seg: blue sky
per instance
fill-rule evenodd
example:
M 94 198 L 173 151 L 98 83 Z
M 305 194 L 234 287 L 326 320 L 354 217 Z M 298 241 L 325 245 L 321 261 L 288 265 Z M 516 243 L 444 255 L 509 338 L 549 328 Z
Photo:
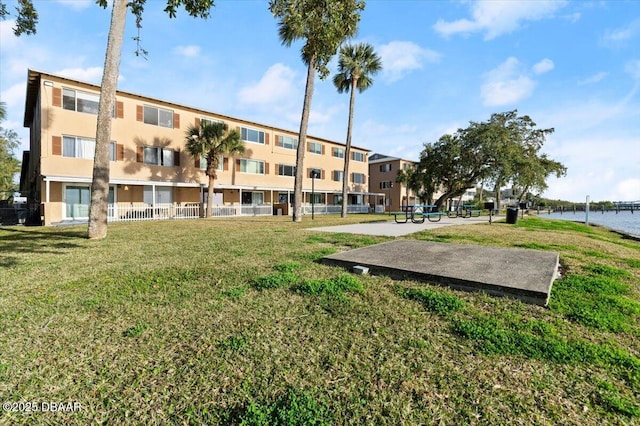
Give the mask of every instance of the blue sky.
M 556 128 L 542 150 L 568 167 L 568 175 L 561 179 L 550 178 L 545 197 L 575 201 L 594 200 L 640 200 L 640 0 L 581 1 L 502 1 L 368 0 L 355 41 L 370 42 L 382 58 L 384 67 L 371 88 L 356 97 L 353 144 L 378 152 L 417 161 L 423 145 L 474 121 L 486 121 L 492 113 L 514 110 L 530 116 L 541 128 Z M 266 0 L 218 0 L 209 20 L 193 20 L 183 11 L 173 21 L 162 11 L 165 0 L 148 0 L 141 32 L 143 48 L 149 52 L 147 59 L 134 56 L 135 22 L 129 14 L 120 72 L 119 89 L 297 131 L 307 71 L 300 60 L 299 43 L 288 49 L 278 39 L 276 22 L 268 11 Z M 11 33 L 12 19 L 0 23 L 0 100 L 8 105 L 8 120 L 2 126 L 18 130 L 27 149 L 27 132 L 22 127 L 27 68 L 35 69 L 96 83 L 101 79 L 110 14 L 90 0 L 35 0 L 40 17 L 37 35 L 17 38 Z M 349 95 L 337 93 L 330 79 L 316 82 L 309 134 L 337 141 L 345 141 Z M 13 12 L 13 0 L 6 1 Z

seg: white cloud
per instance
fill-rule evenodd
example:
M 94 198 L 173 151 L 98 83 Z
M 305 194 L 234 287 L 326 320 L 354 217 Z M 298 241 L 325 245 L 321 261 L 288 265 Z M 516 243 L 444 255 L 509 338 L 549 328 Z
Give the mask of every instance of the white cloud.
M 16 108 L 24 107 L 24 103 L 26 91 L 26 82 L 22 82 L 13 85 L 6 90 L 0 93 L 0 98 L 3 100 L 1 101 L 6 103 L 8 107 L 18 107 Z
M 393 82 L 399 80 L 412 71 L 422 69 L 425 62 L 436 63 L 440 61 L 440 54 L 432 50 L 421 47 L 413 42 L 405 41 L 394 41 L 380 46 L 377 49 L 382 61 L 382 70 L 383 78 L 388 82 Z
M 433 27 L 436 32 L 445 37 L 457 34 L 467 34 L 479 32 L 484 32 L 484 40 L 491 40 L 503 34 L 512 32 L 520 28 L 524 22 L 538 20 L 553 17 L 555 12 L 566 5 L 567 1 L 545 0 L 522 0 L 518 1 L 508 0 L 481 0 L 467 3 L 470 5 L 472 19 L 461 19 L 449 22 L 439 19 Z
M 555 66 L 552 60 L 545 58 L 533 66 L 533 72 L 538 75 L 546 73 L 554 69 Z
M 594 84 L 599 82 L 605 78 L 608 74 L 607 72 L 599 72 L 595 74 L 587 77 L 578 81 L 579 86 L 580 85 L 585 85 Z
M 75 10 L 82 10 L 92 6 L 95 3 L 91 0 L 56 0 L 57 2 L 58 3 L 68 7 Z
M 567 15 L 565 15 L 562 17 L 572 23 L 574 23 L 578 22 L 581 18 L 581 13 L 579 12 L 575 12 Z
M 635 60 L 628 62 L 625 66 L 625 71 L 629 74 L 636 80 L 640 80 L 640 60 Z
M 13 28 L 15 25 L 15 20 L 11 19 L 13 20 L 0 21 L 0 39 L 2 42 L 2 48 L 5 52 L 16 47 L 19 42 L 19 37 L 16 37 L 13 32 Z
M 314 108 L 310 111 L 309 120 L 310 125 L 327 123 L 331 122 L 333 118 L 342 108 L 338 106 L 333 106 L 327 108 L 323 110 L 322 107 L 318 108 Z M 295 119 L 298 121 L 300 120 L 300 114 L 298 114 Z
M 292 69 L 281 63 L 276 63 L 269 68 L 257 83 L 247 86 L 241 89 L 238 94 L 239 101 L 243 104 L 254 105 L 277 105 L 283 100 L 289 101 L 296 95 L 295 84 L 296 73 Z
M 634 201 L 640 199 L 640 179 L 636 178 L 630 178 L 618 182 L 615 186 L 615 190 L 613 200 Z
M 613 30 L 610 30 L 605 33 L 604 38 L 605 42 L 614 43 L 618 43 L 627 41 L 631 39 L 640 34 L 640 19 L 636 19 L 627 25 L 627 26 Z
M 637 200 L 640 194 L 640 180 L 636 177 L 640 171 L 637 166 L 640 156 L 634 153 L 633 147 L 637 145 L 638 140 L 621 138 L 604 137 L 582 138 L 576 140 L 561 136 L 562 143 L 550 149 L 550 157 L 564 164 L 567 168 L 567 176 L 559 179 L 554 177 L 549 179 L 549 190 L 545 191 L 544 197 L 575 201 L 583 201 L 588 194 L 593 201 L 600 201 Z M 629 160 L 627 165 L 620 167 L 618 159 L 620 152 L 628 152 Z M 597 169 L 592 166 L 598 164 Z M 607 149 L 603 150 L 604 145 Z
M 515 57 L 510 57 L 496 68 L 485 74 L 485 80 L 481 88 L 481 94 L 484 106 L 500 106 L 511 105 L 516 103 L 531 96 L 537 83 L 527 76 L 521 63 Z
M 200 53 L 201 49 L 200 46 L 193 45 L 189 45 L 187 46 L 178 46 L 173 49 L 173 53 L 177 55 L 186 57 L 187 58 L 191 58 L 198 57 Z

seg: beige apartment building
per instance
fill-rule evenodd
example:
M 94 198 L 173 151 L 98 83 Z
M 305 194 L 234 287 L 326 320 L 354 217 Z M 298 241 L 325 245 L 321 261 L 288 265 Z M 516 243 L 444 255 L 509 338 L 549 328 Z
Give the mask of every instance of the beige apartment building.
M 407 198 L 407 190 L 406 185 L 396 181 L 399 170 L 404 170 L 415 167 L 415 162 L 395 157 L 388 156 L 380 154 L 372 154 L 369 159 L 369 187 L 371 191 L 375 191 L 385 194 L 384 198 L 377 198 L 378 205 L 383 206 L 386 212 L 395 212 L 402 211 L 402 207 L 408 205 L 413 205 L 419 203 L 415 193 L 410 190 Z
M 297 142 L 297 133 L 291 131 L 118 90 L 112 124 L 110 154 L 109 220 L 118 220 L 172 217 L 196 217 L 202 214 L 202 204 L 206 202 L 208 179 L 204 171 L 206 164 L 202 159 L 192 157 L 185 150 L 186 131 L 189 125 L 197 125 L 205 120 L 226 122 L 230 129 L 237 129 L 245 143 L 245 154 L 233 157 L 224 157 L 220 163 L 215 184 L 214 215 L 220 216 L 269 214 L 290 214 L 293 192 Z M 87 219 L 95 142 L 96 123 L 100 86 L 29 69 L 25 109 L 24 126 L 30 128 L 30 151 L 25 152 L 20 184 L 22 195 L 27 196 L 31 206 L 39 206 L 44 225 Z M 341 143 L 309 136 L 304 163 L 306 179 L 303 184 L 305 212 L 313 201 L 316 213 L 340 212 L 345 145 Z M 350 167 L 348 204 L 350 212 L 368 212 L 370 205 L 375 205 L 383 190 L 370 195 L 368 186 L 369 150 L 353 146 Z

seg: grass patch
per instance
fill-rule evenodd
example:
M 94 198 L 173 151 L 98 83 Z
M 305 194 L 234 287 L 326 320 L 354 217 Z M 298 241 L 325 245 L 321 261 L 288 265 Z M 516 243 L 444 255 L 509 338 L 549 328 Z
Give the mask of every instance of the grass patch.
M 142 323 L 138 323 L 132 327 L 131 327 L 124 331 L 123 335 L 126 337 L 135 337 L 139 336 L 145 332 L 148 328 L 147 324 L 140 322 Z
M 598 384 L 598 388 L 594 400 L 608 411 L 622 414 L 623 415 L 631 417 L 640 417 L 640 406 L 637 401 L 632 401 L 622 395 L 617 387 L 613 384 L 602 379 Z
M 549 306 L 554 310 L 564 315 L 570 320 L 587 327 L 614 332 L 637 332 L 637 324 L 640 319 L 640 303 L 627 297 L 631 290 L 627 281 L 633 280 L 631 274 L 626 271 L 606 265 L 585 265 L 586 275 L 577 274 L 569 275 L 555 283 Z
M 222 295 L 236 301 L 242 298 L 246 292 L 248 288 L 248 286 L 236 286 L 238 287 L 234 287 L 221 291 Z
M 416 301 L 421 303 L 425 310 L 440 315 L 445 315 L 459 310 L 464 306 L 464 302 L 456 296 L 433 290 L 422 288 L 410 288 L 399 291 L 401 296 L 407 299 Z
M 290 389 L 278 397 L 273 402 L 252 403 L 247 406 L 241 415 L 239 424 L 243 426 L 289 426 L 298 425 L 325 426 L 334 424 L 334 420 L 326 407 L 311 396 L 307 392 Z
M 455 334 L 474 341 L 476 349 L 483 354 L 494 355 L 521 355 L 528 358 L 563 363 L 585 363 L 611 367 L 617 370 L 620 376 L 629 382 L 631 386 L 640 386 L 640 360 L 614 344 L 597 344 L 582 340 L 574 340 L 553 336 L 536 334 L 513 325 L 504 323 L 495 319 L 479 317 L 472 319 L 458 319 L 452 323 L 452 329 Z
M 293 273 L 301 269 L 302 269 L 302 265 L 298 262 L 284 262 L 286 263 L 281 263 L 274 266 L 273 268 L 275 271 Z
M 593 228 L 585 226 L 584 224 L 565 220 L 551 220 L 538 217 L 531 217 L 526 220 L 519 220 L 515 226 L 521 228 L 531 230 L 558 231 L 568 231 L 573 233 L 592 234 L 596 232 Z
M 248 346 L 249 339 L 243 335 L 235 335 L 227 338 L 219 342 L 218 346 L 222 351 L 226 351 L 237 352 Z
M 360 281 L 352 275 L 342 274 L 337 277 L 329 279 L 305 279 L 293 287 L 293 290 L 299 293 L 308 295 L 317 296 L 324 295 L 341 296 L 348 292 L 353 292 L 360 293 L 364 291 L 364 287 Z
M 356 223 L 381 216 L 350 215 L 347 219 L 321 215 L 295 224 L 285 217 L 110 223 L 108 238 L 98 241 L 85 239 L 86 226 L 61 228 L 0 227 L 0 388 L 6 401 L 79 401 L 82 412 L 56 413 L 55 419 L 35 413 L 2 412 L 2 424 L 56 423 L 70 425 L 99 424 L 261 424 L 323 424 L 576 424 L 591 426 L 638 423 L 640 320 L 637 312 L 640 294 L 640 243 L 596 227 L 573 229 L 539 226 L 537 218 L 518 219 L 519 226 L 492 224 L 440 228 L 405 237 L 454 243 L 555 250 L 560 254 L 564 278 L 553 285 L 551 310 L 481 293 L 465 293 L 377 275 L 355 276 L 316 261 L 326 254 L 388 240 L 382 237 L 316 233 L 308 227 Z M 618 327 L 601 319 L 617 311 Z M 602 318 L 586 320 L 596 312 Z M 608 305 L 591 304 L 606 299 Z
M 271 274 L 259 277 L 253 280 L 252 284 L 254 288 L 259 289 L 271 289 L 290 286 L 294 284 L 298 281 L 298 277 L 295 273 L 291 272 L 277 272 Z

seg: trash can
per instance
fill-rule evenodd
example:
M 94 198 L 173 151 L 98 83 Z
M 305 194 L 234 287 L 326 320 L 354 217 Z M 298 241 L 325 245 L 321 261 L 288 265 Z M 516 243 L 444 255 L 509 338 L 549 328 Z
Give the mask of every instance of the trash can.
M 506 212 L 506 222 L 509 224 L 516 224 L 518 217 L 518 208 L 516 207 L 507 207 Z

